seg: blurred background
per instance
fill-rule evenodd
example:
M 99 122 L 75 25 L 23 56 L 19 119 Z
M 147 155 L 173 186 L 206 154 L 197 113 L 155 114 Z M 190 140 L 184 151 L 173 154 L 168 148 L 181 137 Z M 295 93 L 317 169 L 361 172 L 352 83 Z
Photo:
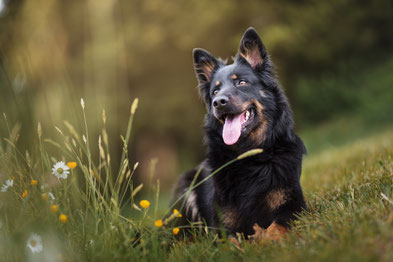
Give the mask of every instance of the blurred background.
M 181 172 L 193 167 L 203 159 L 205 148 L 202 141 L 205 108 L 198 96 L 191 54 L 192 48 L 199 47 L 209 50 L 215 56 L 226 58 L 235 55 L 242 33 L 250 26 L 255 27 L 271 55 L 281 82 L 288 96 L 295 114 L 297 131 L 304 140 L 311 156 L 324 148 L 338 146 L 393 126 L 393 5 L 391 0 L 346 0 L 324 1 L 311 0 L 289 1 L 269 1 L 239 0 L 229 1 L 191 0 L 187 1 L 137 0 L 70 0 L 66 1 L 44 0 L 25 1 L 19 0 L 0 0 L 0 112 L 4 112 L 11 124 L 21 123 L 21 134 L 18 146 L 23 150 L 33 150 L 38 122 L 42 125 L 44 138 L 60 139 L 54 127 L 64 128 L 63 120 L 67 120 L 82 132 L 83 120 L 80 104 L 81 96 L 85 101 L 92 151 L 97 152 L 97 139 L 102 127 L 102 110 L 106 109 L 107 127 L 111 143 L 112 164 L 119 164 L 122 146 L 120 136 L 126 132 L 131 103 L 136 96 L 140 99 L 133 130 L 130 150 L 131 160 L 140 162 L 137 179 L 147 182 L 151 163 L 156 163 L 155 176 L 160 179 L 162 187 L 168 190 Z M 5 128 L 0 128 L 0 137 L 8 136 Z M 1 115 L 0 126 L 6 123 Z

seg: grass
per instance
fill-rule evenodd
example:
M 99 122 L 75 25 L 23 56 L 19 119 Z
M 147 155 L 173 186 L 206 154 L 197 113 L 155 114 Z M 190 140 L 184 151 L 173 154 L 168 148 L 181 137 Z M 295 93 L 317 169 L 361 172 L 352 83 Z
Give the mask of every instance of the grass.
M 190 240 L 181 241 L 164 222 L 163 228 L 154 226 L 156 220 L 161 218 L 167 207 L 160 205 L 160 183 L 154 184 L 150 207 L 142 208 L 137 200 L 143 185 L 133 184 L 133 175 L 138 164 L 128 162 L 128 146 L 134 114 L 137 106 L 136 102 L 132 105 L 127 132 L 122 138 L 124 143 L 119 171 L 113 170 L 109 150 L 109 144 L 105 127 L 106 117 L 103 113 L 103 127 L 99 138 L 90 138 L 86 118 L 82 124 L 83 134 L 78 134 L 68 122 L 58 128 L 59 139 L 45 139 L 39 125 L 36 134 L 37 145 L 34 152 L 19 152 L 17 145 L 20 129 L 18 125 L 12 126 L 9 120 L 3 119 L 9 135 L 0 142 L 0 183 L 4 184 L 6 179 L 13 179 L 14 183 L 6 192 L 0 192 L 0 255 L 6 261 L 159 261 L 364 261 L 390 261 L 393 256 L 393 194 L 392 190 L 393 160 L 393 131 L 388 130 L 364 139 L 349 143 L 344 146 L 325 149 L 306 157 L 302 177 L 302 182 L 309 209 L 295 223 L 286 241 L 260 244 L 243 243 L 240 249 L 236 247 L 225 238 L 220 238 L 212 231 L 196 232 Z M 60 160 L 77 162 L 77 166 L 66 179 L 56 179 L 51 173 L 52 166 Z M 27 241 L 34 232 L 42 237 L 43 249 L 42 253 L 33 253 L 27 246 Z M 98 141 L 99 159 L 93 159 L 90 149 L 94 141 Z M 60 214 L 67 216 L 67 221 L 59 221 Z M 51 205 L 58 205 L 59 211 L 53 212 Z M 32 185 L 32 180 L 38 180 L 38 185 Z M 82 115 L 84 116 L 84 103 L 82 103 Z M 27 189 L 27 195 L 21 196 Z M 54 200 L 48 194 L 53 193 Z

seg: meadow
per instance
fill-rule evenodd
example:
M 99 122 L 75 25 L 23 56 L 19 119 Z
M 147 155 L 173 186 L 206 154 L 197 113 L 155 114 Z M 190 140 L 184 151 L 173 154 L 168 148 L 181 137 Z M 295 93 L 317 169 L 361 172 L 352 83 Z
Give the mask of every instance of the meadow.
M 150 185 L 151 192 L 140 196 L 144 184 L 134 184 L 133 175 L 139 164 L 129 162 L 128 144 L 132 131 L 132 125 L 138 104 L 138 98 L 132 103 L 126 133 L 122 135 L 123 147 L 120 167 L 116 171 L 112 166 L 107 132 L 105 110 L 102 115 L 102 129 L 99 137 L 90 137 L 85 114 L 86 108 L 82 98 L 79 112 L 84 120 L 79 132 L 67 121 L 57 128 L 58 135 L 56 139 L 46 137 L 39 122 L 35 131 L 36 144 L 32 152 L 21 152 L 16 145 L 19 137 L 20 126 L 11 122 L 4 113 L 2 121 L 9 135 L 0 141 L 0 168 L 2 189 L 0 207 L 0 253 L 3 261 L 211 261 L 382 261 L 391 261 L 393 254 L 393 160 L 393 129 L 387 128 L 362 139 L 353 140 L 342 146 L 328 147 L 306 156 L 303 168 L 302 182 L 309 210 L 299 216 L 287 238 L 279 242 L 251 243 L 239 237 L 240 246 L 233 245 L 226 236 L 219 237 L 217 231 L 204 227 L 202 231 L 194 230 L 191 237 L 183 239 L 184 228 L 171 228 L 170 221 L 182 215 L 176 211 L 169 209 L 167 199 L 161 200 L 159 180 Z M 98 143 L 99 159 L 92 159 L 91 143 Z M 172 214 L 164 220 L 164 214 Z M 56 157 L 49 152 L 56 152 Z
M 181 1 L 154 1 L 126 0 L 91 1 L 70 0 L 65 1 L 0 1 L 0 261 L 274 261 L 393 261 L 393 117 L 393 67 L 392 0 L 363 1 L 361 5 L 348 0 L 324 1 L 211 1 L 207 0 Z M 191 237 L 183 238 L 186 228 L 173 228 L 170 223 L 183 215 L 169 206 L 170 189 L 180 173 L 195 166 L 204 156 L 202 121 L 206 109 L 198 97 L 191 53 L 192 48 L 201 47 L 224 59 L 236 53 L 242 33 L 251 25 L 257 29 L 272 58 L 294 113 L 297 133 L 305 142 L 308 152 L 304 159 L 301 181 L 308 207 L 293 224 L 287 238 L 279 242 L 252 243 L 239 238 L 240 246 L 233 245 L 225 234 L 219 236 L 216 229 L 192 230 Z

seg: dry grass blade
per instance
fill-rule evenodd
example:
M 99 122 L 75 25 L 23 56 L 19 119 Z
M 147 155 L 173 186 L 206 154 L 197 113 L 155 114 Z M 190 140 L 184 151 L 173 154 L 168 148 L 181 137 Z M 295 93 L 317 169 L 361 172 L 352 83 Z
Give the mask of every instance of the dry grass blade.
M 139 99 L 137 98 L 135 98 L 132 104 L 130 111 L 131 115 L 134 115 L 136 111 L 136 110 L 138 107 Z
M 263 152 L 263 149 L 253 149 L 251 150 L 250 150 L 238 156 L 237 159 L 239 160 L 249 157 L 259 154 Z
M 68 130 L 74 137 L 77 141 L 80 141 L 79 135 L 78 134 L 73 126 L 67 121 L 63 121 L 64 124 Z
M 102 116 L 103 124 L 106 125 L 106 113 L 104 108 L 102 111 Z
M 39 139 L 41 138 L 42 134 L 42 130 L 40 122 L 38 122 L 37 127 L 37 132 Z
M 131 196 L 133 197 L 137 196 L 135 195 L 138 194 L 139 191 L 143 188 L 143 184 L 141 184 L 135 188 L 132 192 Z
M 61 145 L 51 139 L 44 139 L 43 141 L 50 144 L 54 145 L 56 147 L 61 149 L 63 147 L 59 146 Z

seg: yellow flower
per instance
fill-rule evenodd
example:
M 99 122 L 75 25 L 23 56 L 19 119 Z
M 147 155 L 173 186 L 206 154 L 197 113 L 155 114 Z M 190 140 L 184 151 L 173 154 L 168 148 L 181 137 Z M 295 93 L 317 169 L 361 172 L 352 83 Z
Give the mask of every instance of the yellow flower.
M 177 228 L 173 228 L 173 234 L 176 235 L 179 233 L 180 229 L 176 227 Z
M 44 193 L 40 196 L 42 196 L 42 199 L 46 201 L 48 198 L 48 194 L 46 193 Z
M 174 209 L 173 212 L 177 217 L 182 217 L 182 214 L 176 209 Z
M 38 181 L 33 179 L 32 181 L 31 179 L 31 184 L 32 186 L 36 186 L 38 183 Z
M 22 194 L 21 197 L 24 198 L 26 197 L 28 193 L 26 189 Z
M 60 222 L 64 224 L 66 223 L 68 219 L 67 217 L 68 216 L 64 214 L 60 214 L 59 217 Z
M 67 165 L 70 169 L 72 169 L 76 167 L 77 165 L 77 163 L 75 162 L 68 162 Z
M 146 209 L 147 208 L 150 206 L 150 202 L 147 200 L 142 200 L 141 202 L 140 200 L 140 205 L 141 207 Z
M 154 224 L 156 227 L 162 227 L 163 225 L 163 221 L 160 219 L 159 219 L 155 221 Z
M 50 207 L 50 208 L 53 213 L 57 213 L 59 209 L 59 206 L 55 204 L 52 204 Z

